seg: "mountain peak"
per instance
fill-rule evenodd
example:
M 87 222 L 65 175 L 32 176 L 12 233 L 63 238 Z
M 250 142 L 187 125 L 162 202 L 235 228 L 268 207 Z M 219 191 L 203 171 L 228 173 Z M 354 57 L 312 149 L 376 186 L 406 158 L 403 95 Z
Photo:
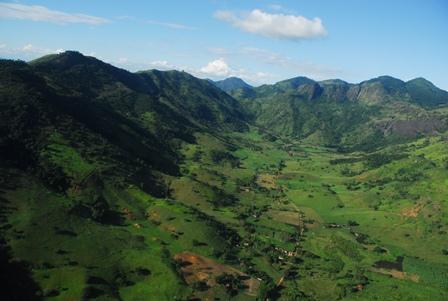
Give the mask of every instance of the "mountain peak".
M 30 61 L 30 65 L 36 65 L 52 63 L 67 65 L 74 65 L 85 62 L 89 60 L 93 60 L 95 58 L 85 56 L 81 53 L 77 51 L 67 51 L 56 54 L 50 54 L 34 60 Z
M 424 106 L 433 106 L 444 105 L 448 104 L 448 92 L 437 87 L 431 82 L 422 77 L 418 77 L 409 81 L 405 84 L 408 92 L 414 100 L 417 103 Z
M 404 84 L 404 81 L 388 75 L 383 75 L 363 82 L 360 84 L 365 83 L 374 83 L 378 82 L 386 86 L 400 86 Z
M 241 78 L 233 76 L 229 77 L 223 80 L 224 81 L 233 81 L 245 83 Z
M 413 84 L 424 85 L 434 87 L 436 86 L 430 81 L 422 77 L 418 77 L 416 78 L 415 78 L 406 82 L 406 84 Z
M 323 86 L 330 85 L 348 85 L 349 83 L 343 80 L 339 79 L 330 79 L 326 80 L 323 80 L 318 82 L 319 84 Z
M 405 82 L 399 79 L 387 75 L 383 75 L 360 83 L 359 85 L 361 89 L 359 95 L 361 100 L 362 99 L 365 101 L 372 102 L 384 101 L 388 99 L 393 95 L 404 99 L 406 92 Z
M 296 89 L 303 85 L 308 84 L 313 84 L 317 83 L 313 80 L 307 77 L 303 76 L 298 76 L 289 79 L 283 80 L 275 84 L 278 88 L 291 89 Z
M 243 80 L 241 78 L 235 77 L 230 77 L 223 80 L 213 82 L 217 87 L 228 93 L 238 89 L 248 89 L 252 88 L 252 86 L 248 84 Z

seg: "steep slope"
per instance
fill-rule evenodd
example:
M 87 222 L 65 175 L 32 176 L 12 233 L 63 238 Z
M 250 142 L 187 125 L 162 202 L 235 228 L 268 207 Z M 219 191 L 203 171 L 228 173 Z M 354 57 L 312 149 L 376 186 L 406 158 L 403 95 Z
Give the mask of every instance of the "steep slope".
M 187 118 L 190 122 L 199 126 L 204 125 L 214 129 L 218 129 L 243 130 L 247 128 L 245 122 L 248 116 L 240 103 L 206 80 L 200 80 L 185 72 L 171 71 L 164 72 L 155 70 L 136 73 L 146 81 L 154 83 L 159 92 L 159 101 L 165 104 L 181 115 Z
M 128 118 L 139 119 L 147 111 L 155 111 L 159 116 L 157 123 L 173 123 L 164 128 L 181 129 L 186 126 L 203 128 L 210 127 L 231 128 L 237 123 L 243 121 L 245 116 L 239 103 L 205 80 L 198 79 L 184 72 L 172 71 L 165 72 L 153 70 L 133 74 L 100 61 L 92 57 L 87 57 L 77 52 L 69 51 L 59 55 L 51 55 L 34 61 L 30 63 L 34 70 L 48 81 L 49 85 L 54 86 L 65 94 L 81 95 L 94 101 L 110 107 Z
M 240 100 L 253 115 L 257 124 L 281 135 L 289 135 L 311 142 L 334 146 L 344 149 L 363 149 L 372 148 L 383 145 L 445 130 L 448 126 L 446 115 L 438 113 L 438 108 L 448 105 L 448 92 L 439 89 L 425 80 L 417 79 L 406 83 L 398 79 L 388 76 L 383 76 L 356 84 L 350 84 L 341 80 L 329 80 L 317 82 L 305 77 L 299 77 L 279 82 L 273 85 L 264 85 L 253 89 L 251 94 L 232 93 L 234 97 Z
M 150 210 L 159 210 L 159 203 L 180 219 L 188 217 L 197 230 L 184 236 L 186 241 L 205 239 L 218 251 L 223 253 L 231 248 L 213 237 L 222 230 L 234 235 L 211 216 L 206 219 L 196 216 L 201 214 L 182 204 L 167 203 L 172 192 L 168 182 L 181 175 L 181 164 L 184 154 L 179 151 L 184 144 L 195 143 L 197 134 L 221 137 L 227 131 L 237 132 L 246 129 L 246 115 L 238 102 L 212 84 L 181 72 L 167 72 L 153 71 L 131 73 L 82 54 L 70 51 L 57 55 L 50 55 L 29 63 L 6 60 L 0 60 L 0 246 L 2 266 L 7 270 L 16 267 L 24 284 L 29 283 L 23 294 L 47 298 L 60 296 L 61 300 L 74 299 L 92 299 L 100 296 L 121 300 L 119 290 L 129 287 L 129 283 L 143 282 L 153 270 L 162 275 L 158 279 L 172 284 L 169 291 L 159 288 L 150 288 L 150 295 L 162 290 L 156 297 L 165 296 L 168 301 L 176 296 L 187 296 L 192 293 L 186 285 L 178 284 L 179 278 L 172 268 L 172 262 L 164 241 L 148 242 L 157 249 L 146 250 L 145 236 L 134 234 L 137 220 L 166 241 L 174 242 L 173 233 L 158 229 L 150 220 Z M 49 289 L 60 274 L 68 280 L 62 289 Z M 145 263 L 130 260 L 137 252 Z M 15 231 L 21 231 L 28 237 L 14 236 Z M 5 295 L 19 295 L 13 291 L 7 291 Z M 121 253 L 131 262 L 123 262 Z M 23 260 L 9 263 L 11 258 Z
M 91 168 L 98 174 L 116 174 L 120 170 L 129 177 L 137 177 L 141 183 L 150 181 L 152 173 L 156 171 L 174 175 L 178 173 L 178 156 L 176 150 L 181 142 L 194 142 L 194 132 L 215 132 L 219 130 L 246 130 L 246 115 L 238 102 L 208 82 L 181 72 L 170 72 L 150 71 L 134 74 L 73 51 L 56 55 L 50 55 L 34 61 L 29 64 L 4 60 L 0 62 L 1 90 L 1 119 L 0 130 L 2 134 L 0 151 L 5 158 L 22 165 L 36 167 L 36 174 L 49 175 L 49 169 L 58 169 L 57 179 L 46 179 L 50 182 L 57 182 L 68 176 L 68 168 L 48 150 L 53 145 L 77 154 L 89 161 L 101 162 L 101 168 Z M 79 174 L 78 182 L 83 180 Z M 66 190 L 65 183 L 61 188 Z

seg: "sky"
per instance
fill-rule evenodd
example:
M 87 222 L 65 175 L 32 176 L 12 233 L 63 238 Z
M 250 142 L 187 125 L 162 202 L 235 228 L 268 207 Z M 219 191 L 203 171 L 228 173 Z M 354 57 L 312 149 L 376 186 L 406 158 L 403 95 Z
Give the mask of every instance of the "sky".
M 168 70 L 173 69 L 183 70 L 201 78 L 221 79 L 235 75 L 254 85 L 266 84 L 298 76 L 306 76 L 316 80 L 338 78 L 354 83 L 387 74 L 407 81 L 416 77 L 424 77 L 443 89 L 448 90 L 448 0 L 295 0 L 283 1 L 191 0 L 135 1 L 109 0 L 82 0 L 10 1 L 4 2 L 0 0 L 0 57 L 28 61 L 47 54 L 75 50 L 98 58 L 116 66 L 132 71 L 152 69 Z

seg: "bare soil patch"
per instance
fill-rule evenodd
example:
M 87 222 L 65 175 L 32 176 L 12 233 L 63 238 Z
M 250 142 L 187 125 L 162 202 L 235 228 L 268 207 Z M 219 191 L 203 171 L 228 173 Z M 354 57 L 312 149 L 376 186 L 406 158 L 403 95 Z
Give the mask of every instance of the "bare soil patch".
M 277 178 L 275 175 L 269 174 L 259 174 L 257 178 L 257 184 L 261 186 L 262 187 L 269 189 L 276 189 L 277 187 L 277 186 L 276 182 Z
M 260 281 L 251 277 L 244 273 L 234 268 L 217 262 L 209 258 L 189 252 L 183 252 L 175 255 L 174 260 L 178 262 L 180 266 L 180 271 L 185 282 L 189 285 L 191 285 L 197 282 L 205 282 L 208 286 L 212 288 L 217 285 L 216 277 L 225 274 L 230 274 L 241 277 L 242 281 L 247 288 L 244 291 L 245 294 L 252 296 L 257 296 L 260 285 Z
M 423 203 L 419 203 L 409 208 L 406 208 L 401 211 L 401 215 L 405 217 L 407 217 L 416 218 L 420 212 L 424 207 L 424 205 Z
M 419 283 L 419 276 L 416 274 L 412 274 L 401 271 L 400 271 L 393 269 L 389 270 L 385 269 L 380 268 L 382 269 L 371 269 L 375 272 L 380 273 L 385 275 L 389 275 L 393 277 L 394 278 L 404 280 L 409 280 L 417 283 L 418 281 Z

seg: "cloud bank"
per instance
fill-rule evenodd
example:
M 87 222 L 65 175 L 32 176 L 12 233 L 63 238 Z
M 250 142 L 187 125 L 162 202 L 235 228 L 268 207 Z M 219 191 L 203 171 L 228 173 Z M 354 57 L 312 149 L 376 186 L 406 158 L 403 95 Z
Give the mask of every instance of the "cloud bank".
M 210 62 L 205 66 L 200 69 L 200 72 L 213 76 L 228 76 L 231 72 L 231 70 L 229 66 L 225 61 L 223 58 L 219 58 Z
M 310 39 L 325 36 L 327 32 L 320 18 L 308 19 L 300 15 L 282 14 L 273 14 L 265 12 L 259 9 L 255 9 L 250 12 L 245 14 L 236 14 L 230 11 L 217 11 L 214 16 L 218 19 L 229 23 L 235 27 L 247 32 L 272 38 L 292 40 Z
M 58 11 L 49 9 L 43 6 L 35 5 L 25 5 L 21 4 L 0 2 L 0 18 L 7 19 L 12 19 L 27 20 L 39 22 L 47 22 L 59 24 L 78 23 L 93 25 L 98 25 L 110 22 L 109 20 L 103 18 L 82 14 L 75 13 L 75 14 Z

